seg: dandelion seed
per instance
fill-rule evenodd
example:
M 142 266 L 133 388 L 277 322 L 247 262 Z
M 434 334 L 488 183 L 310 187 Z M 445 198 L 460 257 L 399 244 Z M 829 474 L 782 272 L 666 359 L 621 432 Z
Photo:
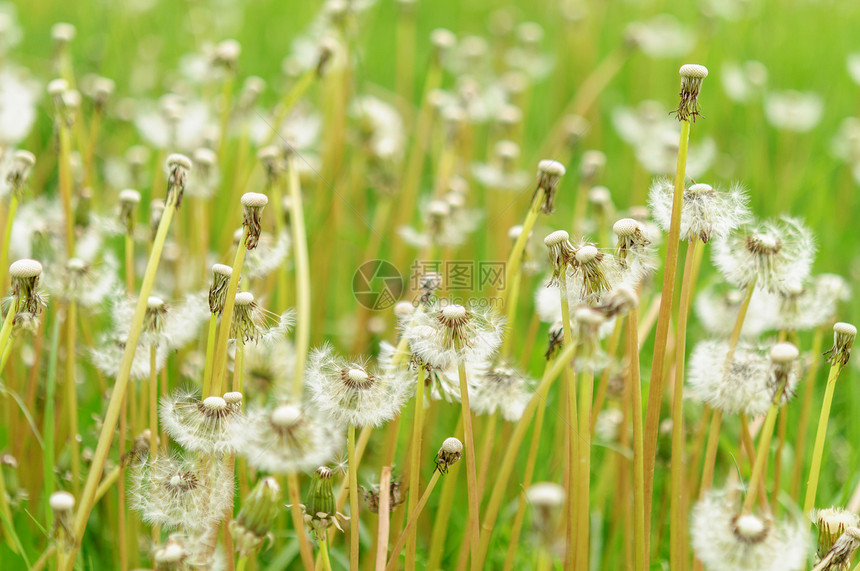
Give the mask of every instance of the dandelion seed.
M 791 519 L 780 522 L 750 514 L 741 514 L 728 494 L 722 490 L 707 493 L 692 509 L 691 542 L 696 555 L 709 571 L 798 571 L 804 568 L 806 560 L 806 529 L 800 522 Z
M 362 362 L 349 362 L 335 355 L 331 346 L 326 345 L 321 348 L 314 350 L 309 358 L 305 382 L 313 401 L 319 408 L 321 413 L 330 417 L 334 423 L 341 425 L 364 426 L 378 426 L 396 416 L 408 397 L 411 384 L 400 371 L 370 369 Z
M 46 271 L 44 277 L 44 285 L 50 295 L 67 301 L 73 300 L 81 306 L 92 309 L 104 303 L 107 298 L 121 290 L 117 279 L 118 263 L 112 253 L 106 253 L 101 263 L 97 264 L 90 264 L 79 258 L 70 258 L 65 264 L 61 273 L 57 274 L 56 267 L 51 271 Z
M 283 474 L 311 471 L 317 466 L 331 461 L 343 447 L 343 432 L 338 425 L 321 416 L 314 408 L 307 405 L 302 407 L 292 404 L 282 404 L 272 409 L 256 408 L 248 414 L 248 429 L 250 437 L 241 452 L 247 459 L 249 465 L 260 471 Z
M 716 189 L 706 184 L 693 184 L 684 190 L 681 217 L 680 239 L 689 241 L 694 237 L 704 243 L 717 239 L 725 239 L 731 232 L 742 224 L 750 222 L 752 217 L 748 205 L 748 197 L 746 192 L 740 185 L 734 184 L 727 190 Z M 665 232 L 669 231 L 672 210 L 673 182 L 667 179 L 658 179 L 651 185 L 649 201 L 652 216 Z
M 546 236 L 544 243 L 548 249 L 549 260 L 552 271 L 552 277 L 548 285 L 558 285 L 560 277 L 565 274 L 571 261 L 573 260 L 576 252 L 572 244 L 569 239 L 569 234 L 563 230 L 558 230 Z
M 634 284 L 640 281 L 640 277 L 634 274 L 633 270 L 641 271 L 641 265 L 630 265 L 610 254 L 600 252 L 592 243 L 583 243 L 575 247 L 575 253 L 571 260 L 567 278 L 568 296 L 572 307 L 583 303 L 591 305 L 598 305 L 606 293 L 618 286 L 629 281 Z
M 838 538 L 829 551 L 825 554 L 814 568 L 813 571 L 847 571 L 850 567 L 852 558 L 858 547 L 860 547 L 860 530 L 856 527 L 848 527 L 842 535 Z
M 214 396 L 207 397 L 201 401 L 194 394 L 187 392 L 178 392 L 173 395 L 164 397 L 161 403 L 161 419 L 165 429 L 171 437 L 189 451 L 198 452 L 210 455 L 238 453 L 247 443 L 246 420 L 240 410 L 229 405 L 225 398 Z
M 786 292 L 779 296 L 779 307 L 772 312 L 773 317 L 771 328 L 782 331 L 800 331 L 812 329 L 832 321 L 836 313 L 838 303 L 850 299 L 850 289 L 847 283 L 842 277 L 832 274 L 822 274 L 812 278 L 801 287 L 796 289 L 792 287 Z
M 784 293 L 798 288 L 808 276 L 815 252 L 812 236 L 810 232 L 798 219 L 784 217 L 777 221 L 766 221 L 745 228 L 740 231 L 730 234 L 727 238 L 715 241 L 713 251 L 713 261 L 729 283 L 743 290 L 751 283 L 755 282 L 757 287 L 776 293 Z
M 498 411 L 504 419 L 510 422 L 518 421 L 532 395 L 531 388 L 534 382 L 522 372 L 512 367 L 498 365 L 491 368 L 482 375 L 466 375 L 469 380 L 470 407 L 478 414 L 494 414 Z
M 614 255 L 620 261 L 622 265 L 628 267 L 631 275 L 639 277 L 635 281 L 639 281 L 656 269 L 657 265 L 657 255 L 645 225 L 632 218 L 622 218 L 613 224 L 613 232 L 617 235 L 617 240 Z
M 226 509 L 232 504 L 234 484 L 232 471 L 226 470 L 221 462 L 198 459 L 188 459 L 173 455 L 161 455 L 132 470 L 129 495 L 131 508 L 139 511 L 144 522 L 168 528 L 181 528 L 190 532 L 202 532 L 212 524 L 221 520 Z

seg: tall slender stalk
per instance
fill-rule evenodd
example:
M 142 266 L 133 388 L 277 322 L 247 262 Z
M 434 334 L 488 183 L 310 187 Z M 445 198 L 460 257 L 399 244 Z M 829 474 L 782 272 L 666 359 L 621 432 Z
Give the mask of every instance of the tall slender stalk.
M 633 432 L 633 443 L 634 527 L 634 562 L 636 571 L 646 571 L 648 567 L 648 549 L 649 539 L 646 533 L 646 522 L 644 480 L 644 454 L 642 393 L 639 360 L 638 315 L 638 310 L 633 308 L 628 315 L 627 338 L 628 371 L 630 384 Z
M 683 475 L 685 446 L 684 435 L 683 394 L 686 345 L 687 322 L 695 285 L 693 281 L 693 267 L 701 244 L 694 235 L 688 243 L 682 281 L 676 338 L 674 384 L 672 407 L 672 435 L 670 517 L 670 567 L 679 569 L 685 560 L 684 551 L 686 543 L 685 538 L 685 525 L 686 517 L 685 508 L 686 492 L 683 483 Z
M 477 485 L 477 477 L 471 412 L 467 380 L 464 361 L 460 360 L 458 364 L 458 372 L 461 403 L 461 410 L 464 432 L 464 451 L 466 463 L 468 503 L 468 527 L 464 541 L 468 540 L 471 546 L 472 569 L 477 569 L 476 562 L 479 537 L 479 514 L 480 500 Z M 457 351 L 461 350 L 457 341 Z
M 437 469 L 434 472 L 425 490 L 416 506 L 416 510 L 412 513 L 400 538 L 391 551 L 391 557 L 385 569 L 387 571 L 394 571 L 397 567 L 399 560 L 399 555 L 404 546 L 405 538 L 410 534 L 412 529 L 417 525 L 417 521 L 433 490 L 442 472 Z
M 295 362 L 293 392 L 294 398 L 300 399 L 302 394 L 305 362 L 309 344 L 310 330 L 311 301 L 309 259 L 299 175 L 295 162 L 295 155 L 291 152 L 288 157 L 288 174 L 291 216 L 291 224 L 296 272 L 296 309 L 297 313 L 295 345 Z
M 226 389 L 225 379 L 227 364 L 227 350 L 235 305 L 235 300 L 245 255 L 247 251 L 246 240 L 248 236 L 248 231 L 246 227 L 238 244 L 233 263 L 221 317 L 221 322 L 213 359 L 212 372 L 212 383 L 210 389 L 214 395 L 222 394 Z
M 93 503 L 95 494 L 109 451 L 114 432 L 129 383 L 129 376 L 140 336 L 148 299 L 153 287 L 155 276 L 169 228 L 177 207 L 177 201 L 180 195 L 178 191 L 168 192 L 168 198 L 158 228 L 142 283 L 137 305 L 132 320 L 119 371 L 105 415 L 102 429 L 75 517 L 73 530 L 75 542 L 64 568 L 70 570 L 74 563 Z
M 582 508 L 581 503 L 583 499 L 579 493 L 582 475 L 580 472 L 581 464 L 579 439 L 572 432 L 576 433 L 578 424 L 577 413 L 577 403 L 576 374 L 573 367 L 573 362 L 569 361 L 564 370 L 564 377 L 567 390 L 566 416 L 565 420 L 568 430 L 569 449 L 567 455 L 566 478 L 564 484 L 567 510 L 566 525 L 567 542 L 570 547 L 576 545 L 577 549 L 568 549 L 565 554 L 567 567 L 574 566 L 574 558 L 578 558 L 578 533 L 578 527 L 581 523 L 578 510 Z M 561 271 L 558 279 L 564 339 L 564 346 L 569 347 L 574 344 L 567 289 L 566 267 Z
M 76 348 L 77 314 L 77 302 L 73 299 L 69 301 L 66 316 L 66 359 L 65 402 L 68 434 L 71 458 L 71 467 L 72 489 L 77 496 L 80 492 L 80 477 L 81 473 L 80 458 L 80 446 L 77 439 L 78 429 L 78 408 L 76 378 Z
M 302 512 L 300 504 L 300 490 L 298 478 L 294 472 L 287 475 L 288 493 L 290 500 L 290 513 L 293 525 L 297 536 L 301 558 L 305 571 L 312 571 L 314 567 L 313 555 L 304 525 Z
M 804 502 L 804 513 L 808 514 L 814 508 L 824 448 L 832 401 L 837 380 L 843 365 L 835 359 L 829 370 L 824 397 L 818 423 L 806 491 Z
M 388 548 L 390 524 L 390 517 L 391 483 L 392 471 L 391 466 L 383 466 L 381 473 L 379 488 L 380 492 L 379 497 L 378 522 L 377 541 L 375 567 L 375 571 L 383 571 L 388 555 Z
M 413 514 L 418 502 L 419 474 L 423 430 L 425 373 L 423 368 L 419 367 L 418 377 L 416 381 L 416 395 L 414 403 L 413 426 L 412 441 L 410 447 L 409 480 L 408 498 L 409 506 L 409 517 Z M 415 566 L 415 557 L 417 545 L 417 531 L 414 527 L 406 541 L 406 567 L 407 571 L 413 570 Z M 387 495 L 387 490 L 380 493 Z
M 811 411 L 815 382 L 820 363 L 820 357 L 824 334 L 824 327 L 818 327 L 815 332 L 810 352 L 812 359 L 804 380 L 803 396 L 801 398 L 801 411 L 797 426 L 797 430 L 794 445 L 797 455 L 794 467 L 790 491 L 791 497 L 799 497 L 801 477 L 805 466 L 804 459 L 804 454 Z
M 355 425 L 350 425 L 348 429 L 348 466 L 349 488 L 350 514 L 350 569 L 359 570 L 359 551 L 360 547 L 359 538 L 359 519 L 358 496 L 357 471 L 357 463 L 355 445 Z

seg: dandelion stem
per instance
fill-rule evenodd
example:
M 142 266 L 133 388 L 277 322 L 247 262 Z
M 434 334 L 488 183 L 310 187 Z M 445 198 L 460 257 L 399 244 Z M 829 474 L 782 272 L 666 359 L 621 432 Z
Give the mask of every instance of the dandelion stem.
M 425 490 L 416 506 L 416 510 L 411 514 L 409 519 L 400 538 L 391 551 L 391 557 L 385 569 L 387 571 L 394 571 L 398 565 L 400 552 L 403 548 L 407 536 L 412 534 L 412 528 L 416 527 L 417 521 L 431 494 L 440 476 L 441 472 L 437 469 L 434 472 Z
M 379 500 L 377 538 L 377 548 L 375 566 L 375 571 L 383 571 L 387 560 L 390 525 L 390 517 L 391 481 L 392 471 L 391 466 L 383 466 L 381 473 L 379 488 L 380 491 Z
M 529 236 L 536 222 L 545 198 L 545 190 L 540 186 L 536 192 L 523 223 L 521 231 L 509 255 L 505 269 L 506 275 L 505 280 L 505 284 L 509 284 L 513 283 L 514 276 L 520 273 L 522 258 Z M 509 304 L 516 303 L 510 288 L 505 292 L 505 306 L 509 308 Z
M 68 433 L 71 457 L 71 468 L 72 488 L 76 496 L 80 494 L 80 447 L 77 439 L 78 429 L 78 409 L 76 379 L 76 340 L 77 302 L 73 299 L 69 302 L 66 317 L 66 363 L 65 396 L 66 416 L 68 424 Z
M 4 288 L 6 283 L 9 266 L 9 250 L 11 242 L 12 227 L 19 202 L 15 192 L 11 196 L 6 219 L 6 223 L 4 229 L 4 238 L 0 252 L 0 288 Z
M 634 562 L 636 571 L 646 571 L 648 567 L 648 545 L 649 539 L 646 534 L 646 520 L 644 485 L 644 461 L 642 392 L 639 361 L 638 310 L 633 308 L 628 315 L 627 337 L 628 369 L 630 380 L 633 438 L 634 528 Z
M 409 489 L 408 493 L 409 509 L 408 513 L 410 517 L 414 513 L 418 500 L 420 463 L 424 417 L 424 398 L 425 372 L 423 368 L 419 367 L 418 376 L 416 382 L 416 395 L 414 403 L 412 442 L 410 448 L 409 479 Z M 417 531 L 414 527 L 406 541 L 406 561 L 405 570 L 410 571 L 415 568 L 415 556 L 417 545 Z M 387 496 L 387 491 L 383 490 L 382 494 Z
M 442 489 L 441 495 L 435 515 L 431 539 L 427 569 L 439 569 L 442 558 L 445 550 L 444 546 L 456 487 L 456 472 L 445 479 Z M 458 438 L 463 434 L 463 418 L 460 414 L 454 433 Z M 459 463 L 449 468 L 449 472 L 459 470 Z
M 295 363 L 293 393 L 294 398 L 300 399 L 302 393 L 305 361 L 308 349 L 310 330 L 310 315 L 311 305 L 310 276 L 307 239 L 303 210 L 299 176 L 295 163 L 295 156 L 291 153 L 288 158 L 288 170 L 291 216 L 294 252 L 296 268 L 296 303 L 297 317 L 295 347 Z
M 650 514 L 660 418 L 660 413 L 664 389 L 664 364 L 668 354 L 667 344 L 678 263 L 680 228 L 688 147 L 690 134 L 690 121 L 682 121 L 677 164 L 674 182 L 673 204 L 669 231 L 659 314 L 657 324 L 645 423 L 644 442 L 645 486 L 645 513 Z M 646 518 L 646 536 L 650 531 L 650 518 Z
M 125 256 L 125 272 L 126 290 L 128 295 L 132 295 L 134 291 L 134 239 L 131 233 L 125 233 L 125 246 L 124 250 Z
M 507 485 L 514 466 L 519 448 L 524 438 L 530 422 L 540 401 L 545 401 L 549 389 L 552 383 L 567 365 L 568 361 L 574 357 L 576 350 L 576 345 L 565 346 L 555 361 L 547 365 L 540 383 L 532 397 L 527 404 L 521 417 L 508 441 L 508 445 L 503 459 L 497 471 L 498 477 L 484 515 L 483 519 L 479 550 L 476 559 L 473 559 L 473 569 L 482 569 L 489 547 L 496 519 L 498 515 Z
M 319 553 L 322 564 L 323 571 L 331 571 L 331 565 L 329 557 L 328 547 L 328 543 L 324 534 L 319 541 Z
M 212 395 L 212 377 L 214 354 L 217 332 L 217 314 L 211 312 L 208 327 L 206 356 L 203 377 L 202 396 L 205 398 Z
M 157 371 L 156 373 L 157 359 L 157 346 L 153 343 L 150 347 L 150 367 L 149 390 L 149 402 L 150 458 L 155 459 L 157 455 L 158 439 L 158 416 L 157 412 L 158 398 Z
M 120 415 L 122 405 L 129 383 L 129 376 L 140 336 L 147 305 L 147 300 L 152 290 L 157 269 L 168 231 L 176 209 L 177 192 L 168 193 L 168 200 L 161 219 L 144 276 L 139 296 L 119 370 L 104 419 L 103 425 L 76 515 L 73 528 L 75 542 L 69 557 L 65 569 L 69 569 L 74 563 L 94 500 L 94 496 L 109 452 L 114 430 Z
M 43 461 L 44 493 L 45 498 L 49 498 L 54 491 L 55 482 L 54 477 L 55 447 L 55 410 L 56 404 L 55 399 L 60 330 L 60 320 L 55 317 L 51 332 L 51 341 L 46 382 L 45 407 L 43 421 L 44 447 Z M 46 516 L 45 522 L 51 523 L 53 514 L 48 501 L 44 501 Z
M 786 380 L 782 380 L 767 414 L 761 433 L 754 463 L 743 506 L 743 511 L 746 513 L 750 512 L 755 502 L 757 496 L 760 483 L 763 483 L 763 478 L 765 470 L 765 462 L 769 453 L 770 443 L 776 420 L 780 407 L 779 401 L 785 389 Z M 766 506 L 766 497 L 764 497 L 763 501 Z
M 14 323 L 15 316 L 17 315 L 19 298 L 17 296 L 12 298 L 3 323 L 2 330 L 0 330 L 0 350 L 5 351 L 7 344 L 11 343 L 10 338 Z M 2 372 L 2 368 L 0 368 L 0 372 Z
M 67 258 L 73 257 L 74 251 L 74 214 L 72 202 L 71 144 L 71 136 L 68 126 L 61 122 L 58 132 L 60 158 L 59 159 L 59 189 L 62 201 L 64 212 L 66 235 L 66 250 Z
M 359 510 L 358 503 L 357 464 L 355 444 L 355 426 L 350 424 L 348 431 L 348 466 L 349 488 L 350 514 L 350 569 L 359 569 L 359 551 L 360 547 L 359 538 Z
M 472 559 L 472 568 L 477 569 L 481 567 L 475 565 L 479 538 L 479 491 L 477 487 L 477 475 L 475 461 L 474 439 L 467 379 L 464 363 L 461 359 L 458 363 L 458 369 L 461 403 L 461 410 L 464 432 L 464 442 L 467 476 L 468 508 L 468 530 L 466 536 L 471 545 Z M 457 351 L 460 350 L 460 340 L 455 341 Z
M 290 500 L 290 512 L 293 525 L 299 542 L 300 554 L 305 570 L 310 571 L 314 570 L 314 562 L 311 547 L 307 537 L 305 530 L 300 502 L 299 484 L 297 475 L 292 472 L 287 475 L 288 493 Z
M 245 345 L 240 336 L 235 340 L 236 346 L 232 391 L 236 392 L 243 393 L 244 369 L 244 353 Z
M 798 420 L 795 445 L 795 449 L 798 453 L 794 468 L 790 492 L 791 497 L 795 498 L 799 497 L 801 479 L 804 466 L 803 460 L 812 405 L 812 401 L 817 373 L 819 368 L 821 349 L 824 337 L 824 327 L 819 327 L 815 331 L 810 352 L 812 359 L 806 374 L 804 392 L 802 400 L 800 419 Z
M 689 312 L 695 287 L 694 278 L 694 269 L 698 252 L 702 251 L 699 240 L 694 236 L 689 241 L 685 258 L 677 322 L 674 381 L 672 407 L 672 435 L 670 517 L 670 568 L 680 569 L 685 558 L 684 553 L 685 541 L 685 525 L 686 517 L 685 508 L 686 494 L 683 482 L 683 469 L 685 465 L 685 450 L 683 404 L 683 395 L 687 326 Z
M 221 323 L 215 351 L 212 372 L 212 385 L 209 389 L 216 395 L 222 394 L 227 386 L 224 380 L 226 374 L 227 350 L 235 305 L 235 300 L 245 255 L 247 251 L 246 240 L 250 231 L 246 228 L 238 244 L 229 281 L 223 309 L 221 315 Z
M 842 368 L 841 364 L 837 361 L 832 364 L 829 372 L 815 439 L 809 475 L 804 503 L 804 513 L 808 513 L 814 508 L 824 448 L 832 401 L 837 380 Z

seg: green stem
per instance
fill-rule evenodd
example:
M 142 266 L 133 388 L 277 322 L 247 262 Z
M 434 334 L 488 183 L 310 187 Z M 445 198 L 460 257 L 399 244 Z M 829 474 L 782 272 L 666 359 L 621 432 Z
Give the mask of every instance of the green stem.
M 646 528 L 645 522 L 644 459 L 642 392 L 639 361 L 638 310 L 634 308 L 628 315 L 627 337 L 628 371 L 630 378 L 633 436 L 634 528 L 634 562 L 636 571 L 646 571 L 648 567 L 648 538 L 645 532 Z
M 664 388 L 664 364 L 668 354 L 667 344 L 678 263 L 680 228 L 688 147 L 690 134 L 690 123 L 682 120 L 678 158 L 674 182 L 673 203 L 669 234 L 667 238 L 667 252 L 661 296 L 661 301 L 656 330 L 644 434 L 645 492 L 645 514 L 651 513 L 653 485 L 660 417 Z M 650 535 L 650 518 L 646 518 L 646 536 Z
M 236 352 L 234 366 L 233 383 L 232 390 L 235 392 L 243 393 L 244 375 L 244 351 L 245 345 L 241 338 L 236 338 Z
M 152 290 L 157 269 L 170 225 L 176 210 L 176 202 L 177 192 L 171 192 L 160 222 L 141 287 L 137 305 L 132 320 L 120 367 L 107 409 L 96 449 L 81 498 L 74 522 L 74 533 L 75 543 L 64 568 L 69 571 L 74 563 L 93 503 L 96 490 L 109 452 L 114 430 L 117 425 L 122 405 L 129 383 L 129 376 L 140 336 L 147 305 L 147 300 Z
M 212 372 L 212 385 L 209 389 L 216 395 L 221 395 L 226 387 L 224 380 L 226 374 L 227 352 L 227 346 L 229 341 L 236 294 L 246 251 L 246 241 L 249 231 L 246 229 L 237 247 L 230 277 L 224 305 L 221 315 L 221 323 L 215 351 Z
M 804 513 L 808 514 L 814 507 L 819 479 L 824 447 L 832 402 L 837 380 L 842 368 L 838 362 L 834 362 L 830 368 L 816 434 L 809 476 L 807 484 L 804 506 Z
M 207 342 L 205 365 L 204 369 L 202 391 L 202 399 L 212 395 L 211 391 L 212 385 L 212 374 L 214 362 L 214 354 L 217 332 L 217 314 L 211 313 L 208 327 Z
M 331 565 L 329 557 L 328 548 L 328 543 L 324 534 L 319 541 L 319 550 L 320 558 L 322 562 L 322 567 L 323 571 L 331 571 Z
M 815 332 L 810 353 L 813 358 L 806 375 L 804 393 L 802 399 L 801 415 L 797 425 L 797 433 L 795 444 L 795 450 L 797 450 L 797 459 L 795 463 L 790 491 L 791 497 L 799 497 L 800 485 L 804 464 L 805 448 L 809 423 L 811 412 L 815 381 L 820 363 L 820 356 L 824 335 L 824 327 L 818 327 Z
M 565 555 L 567 567 L 573 567 L 575 558 L 579 557 L 577 528 L 581 523 L 578 513 L 583 499 L 580 494 L 580 487 L 583 475 L 581 472 L 580 444 L 576 433 L 578 426 L 576 378 L 572 359 L 564 369 L 564 377 L 567 388 L 566 416 L 565 421 L 572 434 L 568 434 L 569 448 L 567 455 L 566 477 L 564 482 L 567 512 L 566 523 L 566 529 L 568 545 L 572 546 L 576 545 L 578 549 L 568 549 Z M 564 347 L 574 346 L 574 340 L 571 323 L 567 288 L 566 267 L 559 277 L 559 288 L 564 340 Z
M 408 496 L 410 517 L 414 513 L 419 497 L 419 478 L 424 416 L 424 398 L 425 372 L 423 368 L 419 367 L 418 377 L 416 381 L 416 393 L 413 418 L 413 431 L 410 449 L 409 480 Z M 406 551 L 406 570 L 410 571 L 415 568 L 415 556 L 417 545 L 417 531 L 414 527 L 407 538 Z
M 50 525 L 52 521 L 53 513 L 47 500 L 53 494 L 55 484 L 54 473 L 55 451 L 55 399 L 60 330 L 60 320 L 55 318 L 51 331 L 51 341 L 46 382 L 45 405 L 43 423 L 44 445 L 43 468 L 46 523 Z
M 522 416 L 516 425 L 514 431 L 508 441 L 508 445 L 503 460 L 497 471 L 498 475 L 492 494 L 486 508 L 483 519 L 478 557 L 473 560 L 473 569 L 482 569 L 489 547 L 496 519 L 500 510 L 509 479 L 514 467 L 519 449 L 534 413 L 540 402 L 545 400 L 551 384 L 566 366 L 568 361 L 574 357 L 576 350 L 576 345 L 565 346 L 555 361 L 547 365 L 540 383 L 525 408 Z
M 157 457 L 158 439 L 158 388 L 156 367 L 157 365 L 157 346 L 153 343 L 150 347 L 150 366 L 149 389 L 149 402 L 150 456 L 153 460 Z
M 763 483 L 763 478 L 765 470 L 765 462 L 769 454 L 770 443 L 780 406 L 779 401 L 785 388 L 785 381 L 783 380 L 778 388 L 776 392 L 776 396 L 769 409 L 763 426 L 761 430 L 761 434 L 755 459 L 742 510 L 746 513 L 750 512 L 755 502 L 757 495 L 760 483 Z M 766 505 L 766 497 L 763 497 L 763 501 Z
M 69 440 L 71 455 L 71 468 L 72 488 L 76 496 L 80 494 L 80 447 L 77 439 L 78 429 L 78 408 L 76 386 L 76 335 L 77 305 L 76 301 L 70 300 L 66 317 L 66 362 L 65 397 L 66 415 L 68 422 Z
M 441 474 L 440 470 L 435 470 L 431 478 L 414 511 L 411 515 L 399 539 L 391 551 L 391 556 L 387 565 L 384 571 L 394 571 L 398 565 L 400 552 L 403 548 L 406 537 L 412 533 L 412 529 L 416 526 L 417 521 L 431 494 Z
M 520 274 L 522 258 L 529 236 L 536 222 L 545 198 L 545 190 L 539 187 L 533 199 L 522 225 L 522 229 L 507 260 L 505 283 L 507 285 L 512 283 L 515 275 Z M 514 298 L 509 287 L 505 294 L 505 303 L 506 307 L 515 302 L 516 298 Z
M 12 227 L 19 202 L 17 195 L 13 193 L 10 199 L 9 208 L 7 213 L 6 224 L 4 230 L 4 238 L 0 252 L 0 288 L 5 287 L 9 263 L 9 251 L 11 240 Z
M 348 429 L 348 466 L 349 488 L 350 516 L 350 569 L 359 570 L 359 511 L 358 502 L 357 465 L 355 445 L 355 425 L 350 425 Z
M 455 473 L 446 478 L 442 488 L 441 496 L 435 514 L 430 546 L 427 570 L 438 570 L 445 551 L 445 543 L 456 487 Z M 460 415 L 454 433 L 458 437 L 463 433 L 462 415 Z M 453 466 L 449 470 L 457 470 L 457 466 Z
M 687 326 L 689 312 L 695 287 L 694 278 L 694 268 L 698 252 L 702 251 L 698 240 L 693 236 L 688 243 L 682 281 L 676 336 L 674 381 L 672 407 L 672 431 L 670 521 L 670 568 L 680 569 L 684 560 L 686 514 L 684 509 L 686 493 L 683 483 L 683 474 L 685 445 L 684 436 L 683 397 Z
M 311 300 L 309 259 L 299 175 L 295 163 L 295 156 L 291 153 L 288 159 L 288 169 L 291 217 L 291 223 L 296 271 L 296 304 L 297 318 L 295 344 L 295 360 L 293 397 L 300 400 L 302 393 L 305 361 L 308 350 L 310 334 L 310 322 Z
M 18 311 L 18 297 L 13 297 L 3 323 L 2 330 L 0 330 L 0 350 L 5 350 L 8 343 L 10 343 L 10 338 L 13 327 L 15 317 Z
M 478 568 L 475 564 L 479 539 L 479 491 L 477 485 L 477 474 L 475 460 L 474 439 L 467 379 L 465 368 L 465 364 L 461 359 L 458 363 L 458 370 L 461 404 L 461 413 L 463 421 L 465 455 L 467 476 L 468 514 L 468 530 L 466 535 L 471 546 L 473 568 Z M 460 347 L 458 341 L 457 346 L 458 352 Z

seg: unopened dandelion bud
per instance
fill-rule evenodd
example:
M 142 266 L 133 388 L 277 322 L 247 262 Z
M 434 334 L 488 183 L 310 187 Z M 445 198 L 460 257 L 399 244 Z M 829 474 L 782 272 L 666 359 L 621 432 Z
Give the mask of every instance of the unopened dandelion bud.
M 825 553 L 818 563 L 813 569 L 813 571 L 849 571 L 852 558 L 855 552 L 860 546 L 860 530 L 856 527 L 848 527 L 835 542 L 829 551 Z
M 172 154 L 168 156 L 166 163 L 168 170 L 168 183 L 167 202 L 174 201 L 177 208 L 181 205 L 182 198 L 186 187 L 189 173 L 192 168 L 192 162 L 187 156 L 180 154 Z
M 329 527 L 334 526 L 339 530 L 343 531 L 340 524 L 340 520 L 346 520 L 345 516 L 336 511 L 335 499 L 332 488 L 332 482 L 333 472 L 329 468 L 322 466 L 315 471 L 311 484 L 305 508 L 305 523 L 318 538 L 323 538 Z M 357 513 L 351 515 L 357 518 Z
M 270 476 L 261 479 L 250 493 L 244 500 L 241 508 L 235 519 L 229 523 L 230 530 L 236 542 L 236 548 L 239 553 L 246 556 L 259 549 L 265 539 L 270 536 L 270 531 L 280 509 L 281 490 L 276 480 Z
M 221 315 L 225 304 L 229 281 L 233 271 L 232 267 L 222 264 L 215 264 L 212 269 L 213 275 L 212 282 L 210 286 L 208 299 L 209 303 L 210 313 L 217 315 Z
M 444 440 L 436 456 L 436 469 L 445 475 L 448 471 L 449 467 L 459 461 L 463 452 L 463 445 L 461 441 L 453 436 Z
M 42 272 L 42 266 L 38 261 L 30 259 L 22 259 L 11 264 L 9 268 L 9 274 L 11 278 L 11 295 L 16 298 L 15 305 L 19 314 L 25 313 L 35 315 L 41 311 L 42 299 L 38 291 L 39 279 Z
M 241 201 L 243 208 L 243 225 L 246 230 L 245 246 L 250 250 L 256 249 L 262 229 L 261 222 L 263 209 L 268 202 L 267 196 L 263 194 L 250 192 L 243 195 Z
M 543 201 L 541 209 L 544 213 L 549 214 L 554 211 L 554 203 L 555 193 L 560 179 L 565 173 L 565 168 L 560 162 L 546 159 L 540 161 L 538 165 L 537 183 L 537 187 L 533 196 L 533 201 L 539 191 L 543 190 Z
M 22 194 L 36 160 L 35 156 L 31 152 L 24 150 L 18 150 L 13 153 L 10 167 L 6 177 L 6 181 L 14 193 L 19 196 Z
M 838 322 L 833 326 L 834 336 L 834 346 L 824 354 L 827 356 L 827 362 L 844 366 L 848 363 L 852 347 L 857 334 L 857 329 L 854 325 L 843 322 Z
M 680 68 L 679 73 L 681 77 L 680 102 L 678 107 L 675 112 L 679 121 L 688 121 L 695 122 L 695 118 L 699 115 L 699 108 L 698 99 L 703 81 L 708 75 L 708 69 L 702 65 L 692 64 L 685 64 Z
M 819 509 L 812 515 L 818 529 L 817 550 L 817 556 L 819 560 L 823 559 L 846 530 L 850 528 L 856 528 L 860 523 L 860 517 L 856 514 L 850 511 L 840 508 L 833 508 Z
M 49 505 L 53 513 L 54 519 L 54 529 L 53 533 L 54 537 L 61 541 L 63 549 L 69 549 L 74 543 L 74 534 L 72 530 L 72 522 L 75 503 L 75 498 L 71 493 L 64 491 L 59 491 L 51 494 L 49 501 Z
M 606 157 L 603 152 L 595 150 L 589 150 L 584 153 L 580 165 L 580 175 L 583 185 L 590 186 L 594 184 L 599 178 L 602 173 L 606 163 Z

